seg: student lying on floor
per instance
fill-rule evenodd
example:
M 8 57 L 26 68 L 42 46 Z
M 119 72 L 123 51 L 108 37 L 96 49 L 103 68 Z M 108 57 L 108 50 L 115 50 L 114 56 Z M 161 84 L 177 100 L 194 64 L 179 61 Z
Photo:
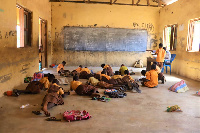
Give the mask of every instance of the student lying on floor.
M 109 76 L 113 76 L 114 74 L 112 69 L 110 65 L 101 64 L 101 67 L 104 69 L 106 69 L 108 77 Z
M 146 79 L 143 79 L 142 85 L 147 86 L 145 87 L 153 88 L 158 86 L 158 74 L 156 70 L 156 65 L 152 64 L 154 65 L 151 65 L 151 70 L 145 73 L 142 73 L 146 75 Z
M 99 89 L 91 85 L 82 84 L 82 82 L 80 82 L 78 77 L 76 74 L 73 78 L 73 80 L 70 85 L 70 90 L 75 90 L 75 92 L 79 95 L 88 95 L 89 96 L 93 94 L 94 93 L 99 93 L 98 90 Z
M 120 78 L 121 80 L 122 76 L 121 76 L 119 71 L 115 71 L 115 72 L 114 76 L 110 77 L 113 79 L 117 79 Z
M 47 111 L 51 108 L 58 105 L 63 105 L 64 103 L 63 98 L 70 94 L 69 92 L 64 92 L 62 87 L 61 87 L 57 84 L 59 83 L 57 79 L 54 79 L 52 83 L 47 91 L 47 93 L 44 98 L 43 100 L 42 107 L 42 111 L 44 111 L 44 113 L 46 116 L 50 116 L 50 113 Z M 34 114 L 39 115 L 42 113 L 39 111 L 32 111 Z
M 119 70 L 119 72 L 123 77 L 124 75 L 124 71 L 129 69 L 123 64 L 122 64 Z
M 79 76 L 80 79 L 88 79 L 88 75 L 90 75 L 91 71 L 86 67 L 84 68 L 82 68 L 82 69 Z
M 40 93 L 40 90 L 44 90 L 42 89 L 47 90 L 49 88 L 50 84 L 50 82 L 52 82 L 55 77 L 54 75 L 49 73 L 47 76 L 48 77 L 44 77 L 39 81 L 33 81 L 30 83 L 28 85 L 25 90 L 22 90 L 14 89 L 13 92 L 15 95 L 15 96 L 19 96 L 21 94 L 36 94 Z

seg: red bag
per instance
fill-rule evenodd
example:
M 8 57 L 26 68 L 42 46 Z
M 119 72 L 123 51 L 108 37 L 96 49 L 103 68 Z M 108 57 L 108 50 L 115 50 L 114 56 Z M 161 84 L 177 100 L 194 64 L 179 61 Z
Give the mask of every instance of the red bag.
M 74 110 L 70 111 L 65 111 L 63 115 L 63 116 L 68 122 L 73 121 L 83 120 L 87 120 L 87 119 L 91 118 L 91 117 L 88 112 L 84 111 L 86 110 L 81 111 L 77 110 Z

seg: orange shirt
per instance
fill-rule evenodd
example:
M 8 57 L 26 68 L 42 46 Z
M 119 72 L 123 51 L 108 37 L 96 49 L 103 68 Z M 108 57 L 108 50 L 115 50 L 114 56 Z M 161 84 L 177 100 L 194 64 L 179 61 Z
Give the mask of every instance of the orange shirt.
M 166 53 L 164 49 L 162 48 L 160 48 L 156 50 L 157 57 L 156 60 L 158 62 L 164 62 L 165 55 Z
M 109 65 L 105 65 L 104 68 L 105 70 L 107 67 L 111 67 Z
M 144 82 L 144 85 L 148 87 L 154 87 L 158 85 L 158 72 L 157 74 L 156 70 L 151 70 L 147 72 L 146 73 L 146 79 L 150 80 L 151 81 Z
M 89 69 L 87 68 L 82 68 L 81 72 L 84 71 L 86 71 L 89 75 L 91 73 Z
M 116 79 L 120 78 L 121 80 L 122 76 L 120 75 L 116 75 L 112 76 L 112 79 Z
M 100 76 L 102 71 L 99 71 L 95 74 L 100 74 Z
M 103 74 L 101 74 L 101 78 L 103 76 L 107 78 L 109 81 L 111 78 L 111 77 L 107 75 Z
M 65 69 L 64 68 L 63 64 L 59 64 L 57 68 L 57 73 L 61 68 Z
M 130 81 L 134 82 L 134 80 L 131 76 L 126 74 L 127 75 L 125 75 L 122 77 L 128 76 Z
M 43 84 L 44 84 L 45 89 L 46 88 L 49 88 L 50 87 L 50 83 L 49 82 L 48 77 L 44 77 L 40 80 L 38 81 Z
M 55 83 L 52 84 L 60 88 L 58 91 L 57 94 L 60 95 L 64 94 L 64 92 L 62 88 L 61 89 L 60 86 Z
M 77 87 L 83 83 L 80 81 L 71 81 L 70 85 L 70 89 L 76 90 Z
M 82 69 L 81 67 L 77 67 L 79 68 L 75 69 L 78 73 L 80 73 Z

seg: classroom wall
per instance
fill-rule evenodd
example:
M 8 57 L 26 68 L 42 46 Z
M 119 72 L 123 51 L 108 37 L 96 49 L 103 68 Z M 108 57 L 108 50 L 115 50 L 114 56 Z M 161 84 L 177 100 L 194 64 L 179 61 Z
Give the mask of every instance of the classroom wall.
M 23 83 L 23 79 L 27 76 L 33 76 L 33 73 L 39 70 L 39 64 L 38 66 L 39 58 L 38 54 L 39 42 L 39 17 L 43 17 L 42 18 L 47 20 L 48 22 L 48 62 L 51 63 L 51 33 L 50 35 L 51 29 L 51 3 L 48 2 L 48 0 L 42 0 L 44 1 L 38 0 L 8 0 L 1 0 L 0 3 L 0 54 L 1 52 L 0 61 L 0 96 L 2 96 L 4 91 L 12 90 L 13 89 L 19 85 Z M 17 48 L 17 37 L 16 28 L 17 22 L 16 7 L 16 3 L 17 3 L 33 12 L 32 42 L 32 46 L 30 47 L 21 48 Z M 22 88 L 20 89 L 24 89 L 26 88 Z
M 172 24 L 178 24 L 177 39 L 177 47 L 176 51 L 170 51 L 171 53 L 176 54 L 175 60 L 173 61 L 172 66 L 172 72 L 195 80 L 199 80 L 200 82 L 200 52 L 188 52 L 186 51 L 187 41 L 188 25 L 188 21 L 191 19 L 198 18 L 200 17 L 200 7 L 199 9 L 200 1 L 198 0 L 189 0 L 191 1 L 185 0 L 180 0 L 170 5 L 165 7 L 160 10 L 159 22 L 158 26 L 159 30 L 159 37 L 163 38 L 163 29 L 165 25 Z
M 64 26 L 90 27 L 96 27 L 93 25 L 97 24 L 96 28 L 97 27 L 127 28 L 128 29 L 146 29 L 148 32 L 148 40 L 147 49 L 151 49 L 159 44 L 160 40 L 157 36 L 158 31 L 157 24 L 158 26 L 159 7 L 135 6 L 126 5 L 92 4 L 79 3 L 57 2 L 52 2 L 52 33 L 53 51 L 53 55 L 52 62 L 57 64 L 60 63 L 64 60 L 67 62 L 66 66 L 77 66 L 81 64 L 84 66 L 99 66 L 103 63 L 109 64 L 112 66 L 119 66 L 123 63 L 128 66 L 133 66 L 136 60 L 140 59 L 144 61 L 144 65 L 146 65 L 146 57 L 150 56 L 150 52 L 102 52 L 80 51 L 81 52 L 75 51 L 68 51 L 64 50 L 63 36 L 62 31 Z

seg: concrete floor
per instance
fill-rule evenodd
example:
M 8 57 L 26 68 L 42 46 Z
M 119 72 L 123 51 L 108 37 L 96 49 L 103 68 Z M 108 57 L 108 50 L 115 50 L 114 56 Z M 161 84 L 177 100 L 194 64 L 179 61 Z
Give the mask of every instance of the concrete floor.
M 174 133 L 200 133 L 200 97 L 194 94 L 199 90 L 200 82 L 199 82 L 172 74 L 172 75 L 165 74 L 167 81 L 165 84 L 159 84 L 159 88 L 152 88 L 140 87 L 142 93 L 140 94 L 131 92 L 127 92 L 127 97 L 119 99 L 111 99 L 111 101 L 106 103 L 98 101 L 93 101 L 90 97 L 84 96 L 79 96 L 72 92 L 71 95 L 64 99 L 65 104 L 56 107 L 49 110 L 52 116 L 62 119 L 62 115 L 65 110 L 87 110 L 92 115 L 92 119 L 72 122 L 69 123 L 63 120 L 61 122 L 47 121 L 45 115 L 37 116 L 31 113 L 34 110 L 39 110 L 43 98 L 46 92 L 34 95 L 21 95 L 18 97 L 9 97 L 5 96 L 0 98 L 0 133 L 52 133 L 56 132 L 63 133 L 123 133 L 163 133 L 167 132 Z M 182 79 L 184 79 L 190 90 L 188 92 L 179 94 L 174 92 L 170 92 L 168 88 L 175 83 Z M 172 105 L 179 105 L 184 112 L 175 112 L 171 113 L 165 112 L 166 108 Z M 140 73 L 141 69 L 131 68 L 137 73 L 132 77 L 137 78 L 141 76 Z M 46 69 L 45 72 L 56 73 L 56 69 Z M 31 104 L 24 109 L 20 109 L 20 106 L 27 103 Z M 26 89 L 27 83 L 15 88 Z M 95 72 L 102 68 L 90 68 Z M 69 85 L 63 86 L 65 90 L 69 90 Z M 73 70 L 76 67 L 65 67 L 69 70 Z M 103 94 L 104 89 L 100 89 L 100 94 Z M 112 69 L 116 70 L 119 68 L 114 68 Z M 69 77 L 69 81 L 73 80 Z M 87 80 L 81 80 L 85 82 Z

